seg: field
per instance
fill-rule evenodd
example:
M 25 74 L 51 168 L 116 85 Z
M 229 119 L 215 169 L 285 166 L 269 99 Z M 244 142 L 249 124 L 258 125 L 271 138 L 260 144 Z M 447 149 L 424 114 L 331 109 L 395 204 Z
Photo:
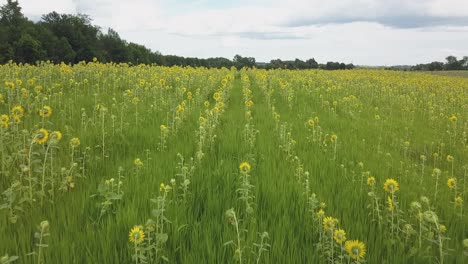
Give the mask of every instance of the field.
M 241 70 L 118 65 L 92 62 L 69 66 L 44 63 L 38 66 L 9 64 L 0 66 L 0 141 L 1 168 L 0 185 L 0 249 L 1 263 L 249 263 L 468 263 L 468 214 L 467 210 L 468 178 L 468 79 L 417 73 L 366 70 L 336 71 Z
M 468 77 L 468 71 L 434 71 L 430 72 L 426 72 L 428 73 L 436 75 L 449 76 L 453 76 Z

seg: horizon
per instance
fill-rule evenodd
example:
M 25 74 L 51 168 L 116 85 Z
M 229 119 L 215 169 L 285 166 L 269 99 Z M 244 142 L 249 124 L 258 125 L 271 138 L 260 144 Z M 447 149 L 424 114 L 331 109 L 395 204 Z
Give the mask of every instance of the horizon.
M 53 11 L 72 14 L 82 13 L 90 16 L 94 24 L 98 26 L 105 32 L 109 28 L 116 30 L 122 38 L 128 41 L 144 45 L 152 50 L 167 55 L 204 58 L 222 57 L 231 59 L 237 54 L 254 58 L 259 62 L 268 62 L 273 59 L 289 60 L 314 58 L 320 63 L 336 61 L 365 66 L 382 66 L 413 65 L 435 61 L 444 61 L 448 55 L 459 57 L 468 53 L 468 30 L 468 2 L 457 0 L 442 1 L 438 0 L 405 2 L 373 0 L 361 1 L 329 1 L 325 4 L 318 1 L 295 0 L 286 6 L 278 1 L 267 2 L 263 0 L 247 1 L 219 1 L 205 0 L 184 2 L 163 0 L 158 1 L 138 0 L 132 2 L 101 0 L 94 1 L 84 0 L 48 1 L 18 0 L 24 14 L 29 20 L 38 21 L 42 15 Z

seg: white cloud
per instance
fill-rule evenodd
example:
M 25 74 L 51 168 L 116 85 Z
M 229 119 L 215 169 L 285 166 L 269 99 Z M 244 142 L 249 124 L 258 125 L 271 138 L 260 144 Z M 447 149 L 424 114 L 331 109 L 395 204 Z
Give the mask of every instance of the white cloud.
M 289 59 L 314 57 L 321 62 L 328 60 L 337 60 L 362 64 L 412 64 L 444 59 L 449 53 L 460 56 L 468 54 L 468 1 L 464 0 L 318 0 L 291 0 L 287 1 L 259 0 L 241 0 L 235 7 L 232 3 L 223 7 L 223 2 L 216 2 L 216 6 L 212 6 L 213 1 L 206 1 L 144 0 L 49 0 L 45 1 L 29 0 L 19 0 L 24 12 L 29 17 L 35 17 L 53 10 L 63 13 L 83 12 L 90 15 L 96 24 L 103 28 L 112 27 L 125 39 L 142 44 L 166 54 L 206 57 L 223 56 L 231 59 L 235 54 L 255 57 L 260 61 L 267 61 L 274 58 Z
M 76 6 L 73 0 L 45 0 L 47 1 L 41 0 L 17 0 L 22 8 L 22 12 L 28 17 L 32 19 L 38 20 L 43 15 L 55 11 L 59 13 L 76 13 Z

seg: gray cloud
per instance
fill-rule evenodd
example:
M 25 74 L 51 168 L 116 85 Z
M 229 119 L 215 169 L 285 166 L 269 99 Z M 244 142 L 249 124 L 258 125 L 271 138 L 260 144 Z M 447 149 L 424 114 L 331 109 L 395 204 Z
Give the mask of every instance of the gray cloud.
M 170 32 L 171 35 L 183 37 L 197 37 L 201 38 L 206 37 L 211 37 L 215 38 L 220 37 L 239 37 L 244 39 L 259 40 L 295 40 L 308 39 L 304 36 L 299 36 L 299 35 L 284 31 L 267 32 L 255 31 L 244 31 L 242 32 L 231 32 L 221 33 L 199 34 L 191 34 L 175 32 Z
M 337 24 L 343 24 L 357 22 L 372 22 L 381 24 L 388 27 L 405 29 L 414 28 L 425 28 L 439 26 L 468 26 L 468 17 L 463 17 L 459 16 L 453 17 L 431 16 L 415 15 L 396 15 L 394 16 L 368 17 L 348 17 L 344 16 L 340 17 L 320 18 L 314 18 L 310 19 L 306 18 L 300 19 L 294 19 L 280 25 L 280 26 L 291 27 L 296 27 L 316 25 Z

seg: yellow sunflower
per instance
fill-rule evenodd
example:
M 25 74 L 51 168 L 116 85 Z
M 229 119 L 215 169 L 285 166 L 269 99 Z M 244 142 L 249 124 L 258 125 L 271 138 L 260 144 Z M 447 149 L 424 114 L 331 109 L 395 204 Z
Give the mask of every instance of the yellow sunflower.
M 367 178 L 367 185 L 372 186 L 374 186 L 376 182 L 375 178 L 371 176 Z
M 447 162 L 453 162 L 454 161 L 454 157 L 450 155 L 449 156 L 448 154 L 446 158 Z
M 9 124 L 9 120 L 10 120 L 9 116 L 5 114 L 3 114 L 2 116 L 1 114 L 0 121 L 1 126 L 5 127 L 3 128 L 8 128 Z
M 54 143 L 58 143 L 62 138 L 62 133 L 59 131 L 53 131 L 50 135 L 50 140 Z
M 38 130 L 34 138 L 34 142 L 38 144 L 42 144 L 46 143 L 49 137 L 49 133 L 46 129 L 42 128 Z
M 323 226 L 325 230 L 331 230 L 335 229 L 335 227 L 338 221 L 337 219 L 329 216 L 330 217 L 325 217 L 323 220 Z
M 332 134 L 330 138 L 330 141 L 333 143 L 335 143 L 337 139 L 337 135 L 336 134 Z
M 311 119 L 310 118 L 307 122 L 310 127 L 313 127 L 315 124 L 314 120 Z
M 47 105 L 45 106 L 41 109 L 39 111 L 39 115 L 42 117 L 47 118 L 51 116 L 52 114 L 52 108 L 49 106 Z
M 449 189 L 454 189 L 456 186 L 456 178 L 449 178 L 447 182 L 447 187 L 448 185 Z
M 129 241 L 133 243 L 138 244 L 142 243 L 144 241 L 145 235 L 142 229 L 142 226 L 134 226 L 129 233 Z
M 365 249 L 365 245 L 364 243 L 357 240 L 349 240 L 351 241 L 346 241 L 345 245 L 345 249 L 348 254 L 352 259 L 358 260 L 363 259 L 366 253 Z
M 18 106 L 14 106 L 11 111 L 12 113 L 13 118 L 15 118 L 17 120 L 21 119 L 24 115 L 24 108 L 22 106 L 16 105 Z
M 239 167 L 240 171 L 242 174 L 246 174 L 250 172 L 251 170 L 251 165 L 247 162 L 242 162 Z
M 388 206 L 388 210 L 391 212 L 393 212 L 394 208 L 394 204 L 392 199 L 389 195 L 387 198 Z
M 70 146 L 73 148 L 78 148 L 76 147 L 80 146 L 80 139 L 75 137 L 76 138 L 72 138 L 70 141 Z
M 346 241 L 346 233 L 343 229 L 339 229 L 335 231 L 334 235 L 334 239 L 337 243 L 341 244 Z
M 325 213 L 323 209 L 321 209 L 316 213 L 318 217 L 322 218 L 323 217 Z
M 254 103 L 252 100 L 248 100 L 250 101 L 245 102 L 245 106 L 250 107 L 251 107 L 255 104 Z
M 139 168 L 140 167 L 144 166 L 143 165 L 143 163 L 140 158 L 136 158 L 134 161 L 134 165 Z
M 463 205 L 463 198 L 461 196 L 457 196 L 454 201 L 455 205 L 455 206 L 460 207 Z
M 397 181 L 393 179 L 387 179 L 384 184 L 384 189 L 385 191 L 390 193 L 394 193 L 399 190 L 399 186 Z
M 454 115 L 453 115 L 449 117 L 449 120 L 452 122 L 456 122 L 457 121 L 457 117 Z

